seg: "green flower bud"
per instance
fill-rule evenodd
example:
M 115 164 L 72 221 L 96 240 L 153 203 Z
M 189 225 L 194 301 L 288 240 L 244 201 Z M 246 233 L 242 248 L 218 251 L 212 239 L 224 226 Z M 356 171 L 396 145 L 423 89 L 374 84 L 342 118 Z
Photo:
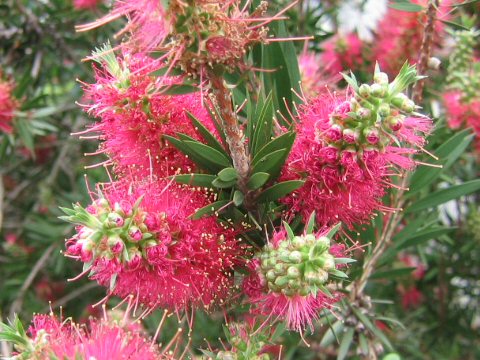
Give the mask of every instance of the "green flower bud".
M 360 118 L 364 120 L 371 118 L 372 114 L 372 112 L 371 110 L 364 107 L 362 107 L 358 109 L 356 113 L 357 113 Z
M 381 117 L 388 117 L 386 116 L 390 115 L 391 110 L 389 105 L 386 103 L 382 103 L 379 107 L 378 112 Z
M 304 238 L 299 236 L 294 236 L 292 240 L 292 244 L 296 247 L 303 247 L 305 244 L 305 240 Z
M 293 289 L 298 289 L 300 288 L 302 284 L 299 280 L 295 279 L 290 279 L 288 282 L 288 286 Z
M 281 276 L 277 277 L 274 283 L 274 284 L 280 288 L 283 288 L 287 286 L 289 281 L 288 277 L 284 276 Z
M 281 263 L 276 263 L 274 267 L 274 272 L 278 275 L 280 275 L 284 273 L 285 271 L 285 264 Z
M 323 269 L 327 271 L 335 269 L 335 258 L 330 254 L 325 254 L 323 255 L 325 260 L 324 261 Z
M 298 251 L 292 251 L 289 256 L 289 260 L 294 263 L 298 263 L 297 264 L 302 262 L 302 254 Z
M 295 266 L 290 266 L 287 271 L 287 276 L 291 279 L 295 279 L 300 278 L 301 274 L 299 269 Z
M 415 104 L 412 100 L 408 99 L 405 99 L 402 104 L 401 107 L 402 110 L 408 113 L 410 113 L 414 111 L 415 109 Z
M 322 244 L 328 248 L 330 247 L 331 243 L 329 238 L 325 236 L 322 236 L 320 237 L 316 240 L 317 244 Z
M 368 98 L 370 96 L 371 90 L 370 86 L 367 84 L 362 84 L 359 88 L 359 92 L 360 96 L 365 97 L 363 98 Z
M 374 75 L 374 81 L 376 84 L 383 85 L 388 85 L 389 81 L 388 75 L 386 73 L 382 72 L 376 72 Z
M 266 273 L 266 277 L 268 281 L 274 281 L 276 278 L 276 274 L 274 270 L 272 269 L 271 269 Z
M 386 95 L 387 89 L 388 88 L 384 85 L 381 85 L 376 83 L 371 86 L 371 92 L 373 96 L 377 97 L 382 98 Z

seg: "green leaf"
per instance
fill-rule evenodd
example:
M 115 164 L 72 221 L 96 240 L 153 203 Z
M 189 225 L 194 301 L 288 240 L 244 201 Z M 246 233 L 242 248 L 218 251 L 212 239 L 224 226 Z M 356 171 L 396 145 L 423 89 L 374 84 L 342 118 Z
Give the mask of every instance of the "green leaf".
M 480 190 L 480 179 L 477 179 L 457 185 L 431 193 L 424 198 L 419 200 L 406 209 L 406 213 L 411 213 L 435 207 L 446 202 L 453 200 Z
M 294 142 L 296 136 L 295 132 L 288 132 L 281 135 L 272 140 L 263 147 L 256 153 L 254 155 L 252 163 L 254 165 L 258 163 L 262 158 L 271 153 L 278 150 L 284 149 L 288 149 L 289 153 Z
M 295 235 L 293 231 L 288 223 L 284 221 L 282 221 L 285 229 L 287 233 L 288 237 L 289 240 L 293 239 L 293 238 Z
M 406 268 L 391 269 L 393 270 L 383 271 L 377 271 L 372 274 L 370 278 L 371 279 L 394 279 L 400 277 L 407 276 L 405 275 L 410 275 L 412 271 L 416 269 L 415 267 L 404 267 Z
M 402 0 L 404 1 L 398 1 L 391 3 L 389 3 L 389 7 L 398 10 L 408 12 L 418 12 L 423 10 L 425 9 L 421 6 L 417 4 L 415 4 L 407 0 Z
M 341 223 L 338 223 L 330 229 L 326 236 L 331 239 L 332 239 L 335 234 L 337 233 L 341 226 Z
M 226 182 L 221 180 L 218 177 L 212 181 L 212 185 L 217 188 L 221 189 L 225 189 L 233 187 L 236 183 L 236 180 Z
M 263 147 L 270 139 L 272 135 L 273 115 L 273 107 L 272 92 L 267 97 L 263 106 L 258 116 L 254 119 L 253 132 L 253 136 L 251 140 L 250 147 L 252 153 L 255 154 L 257 150 Z
M 350 307 L 356 316 L 374 335 L 391 351 L 393 351 L 393 348 L 390 342 L 383 332 L 376 327 L 367 317 L 367 316 L 363 314 L 357 309 L 353 306 L 350 306 Z
M 445 20 L 440 20 L 441 22 L 454 28 L 458 30 L 470 30 L 469 28 L 461 24 Z
M 208 145 L 227 156 L 228 158 L 228 153 L 227 153 L 222 145 L 217 139 L 214 134 L 211 133 L 194 115 L 187 111 L 187 114 L 196 130 L 200 133 L 207 144 Z
M 210 204 L 196 211 L 191 217 L 192 219 L 196 220 L 201 218 L 206 215 L 210 215 L 214 213 L 216 211 L 227 205 L 231 201 L 227 200 L 222 200 Z
M 348 351 L 351 346 L 353 339 L 354 331 L 356 331 L 352 328 L 348 328 L 348 329 L 344 334 L 341 341 L 340 346 L 338 351 L 337 360 L 343 360 L 347 357 Z
M 400 250 L 416 245 L 415 246 L 419 245 L 425 241 L 436 238 L 440 236 L 448 233 L 453 231 L 457 229 L 456 227 L 443 227 L 439 228 L 431 228 L 420 231 L 413 234 L 407 238 L 400 242 L 395 243 L 395 249 Z
M 196 155 L 209 161 L 218 166 L 227 167 L 232 166 L 229 158 L 220 152 L 206 145 L 199 142 L 189 141 L 183 141 Z
M 234 193 L 233 197 L 233 201 L 236 206 L 240 206 L 243 202 L 244 200 L 244 196 L 242 192 L 238 190 L 237 189 Z
M 342 73 L 341 74 L 346 82 L 347 82 L 349 86 L 353 89 L 355 93 L 358 93 L 359 90 L 358 83 L 354 74 L 352 73 L 354 72 L 350 72 L 350 75 L 349 75 Z
M 262 172 L 270 174 L 270 180 L 274 180 L 279 174 L 288 154 L 288 149 L 284 148 L 273 152 L 265 156 L 256 163 L 253 167 L 252 172 L 255 173 Z
M 344 329 L 344 325 L 341 321 L 337 321 L 331 326 L 329 328 L 325 333 L 323 337 L 320 342 L 320 346 L 324 348 L 325 348 L 332 344 L 335 340 L 338 342 L 337 334 L 341 333 Z
M 222 170 L 218 173 L 218 178 L 223 181 L 225 182 L 236 181 L 238 177 L 238 174 L 236 170 L 232 167 L 229 167 Z
M 174 178 L 177 183 L 185 184 L 193 186 L 198 186 L 207 188 L 211 188 L 212 186 L 212 182 L 216 179 L 215 175 L 193 173 L 191 174 L 177 175 L 170 178 Z
M 457 133 L 437 148 L 435 154 L 440 160 L 435 164 L 443 164 L 443 168 L 435 168 L 426 166 L 422 166 L 417 169 L 411 178 L 409 186 L 410 190 L 407 194 L 409 197 L 433 182 L 455 162 L 464 152 L 474 137 L 470 129 L 466 129 Z
M 305 230 L 306 234 L 310 234 L 313 233 L 315 225 L 315 218 L 316 214 L 315 211 L 313 211 L 310 216 L 305 228 Z
M 298 180 L 292 180 L 278 183 L 268 188 L 261 193 L 257 200 L 261 203 L 262 202 L 274 201 L 282 197 L 283 197 L 301 187 L 304 183 L 304 181 Z
M 252 175 L 248 181 L 247 186 L 250 190 L 255 190 L 261 188 L 268 180 L 270 176 L 270 174 L 263 172 L 257 172 Z
M 348 278 L 348 275 L 345 273 L 341 271 L 336 269 L 331 269 L 333 270 L 329 270 L 329 274 L 330 274 L 339 278 L 345 279 Z
M 350 258 L 335 258 L 335 264 L 347 264 L 356 262 L 357 260 Z

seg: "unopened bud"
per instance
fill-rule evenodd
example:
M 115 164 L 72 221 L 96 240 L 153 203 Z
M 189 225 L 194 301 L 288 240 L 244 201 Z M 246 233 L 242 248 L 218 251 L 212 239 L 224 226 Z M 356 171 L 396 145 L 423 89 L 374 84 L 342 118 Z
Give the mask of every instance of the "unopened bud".
M 294 263 L 301 263 L 302 261 L 302 254 L 298 251 L 292 251 L 289 256 L 289 260 Z
M 371 86 L 371 92 L 373 96 L 381 98 L 385 96 L 387 91 L 387 87 L 385 85 L 381 85 L 376 83 Z
M 361 108 L 356 111 L 358 112 L 356 112 L 361 119 L 365 120 L 370 118 L 372 114 L 372 112 L 371 110 L 364 107 Z
M 343 132 L 343 137 L 344 141 L 350 144 L 356 144 L 359 138 L 359 134 L 358 131 L 350 129 L 344 129 Z
M 402 110 L 408 113 L 410 113 L 414 111 L 415 109 L 415 104 L 412 100 L 408 99 L 405 99 L 402 104 L 401 107 Z
M 377 130 L 372 128 L 366 128 L 364 131 L 364 135 L 367 141 L 368 142 L 373 145 L 377 144 L 378 143 L 380 139 L 379 134 Z
M 389 83 L 389 79 L 387 74 L 383 72 L 376 72 L 374 75 L 374 82 L 377 84 L 382 85 L 386 85 Z
M 390 110 L 391 112 L 390 106 L 386 103 L 382 103 L 379 107 L 378 112 L 381 117 L 388 117 L 386 116 L 390 115 Z
M 301 274 L 299 269 L 295 266 L 290 266 L 287 271 L 287 276 L 291 279 L 295 279 L 299 278 Z
M 370 86 L 367 84 L 362 84 L 359 88 L 359 94 L 364 98 L 368 98 L 370 96 L 371 90 Z
M 329 271 L 335 269 L 335 258 L 330 254 L 325 254 L 324 257 L 324 263 L 323 268 L 325 271 Z
M 429 69 L 434 70 L 439 70 L 441 63 L 441 62 L 438 58 L 434 57 L 430 57 L 428 60 L 427 65 Z
M 137 242 L 141 240 L 143 236 L 143 235 L 141 231 L 138 227 L 134 226 L 131 226 L 128 232 L 128 234 L 131 240 L 135 242 Z
M 393 116 L 386 119 L 388 125 L 392 131 L 398 131 L 402 128 L 403 124 L 404 116 L 402 115 L 396 115 L 398 116 Z

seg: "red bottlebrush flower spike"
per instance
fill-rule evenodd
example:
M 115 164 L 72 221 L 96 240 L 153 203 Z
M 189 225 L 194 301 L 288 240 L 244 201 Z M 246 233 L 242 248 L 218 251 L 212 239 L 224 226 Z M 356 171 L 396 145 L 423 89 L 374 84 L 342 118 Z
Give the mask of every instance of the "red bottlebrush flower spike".
M 190 306 L 208 306 L 226 301 L 233 290 L 233 267 L 240 264 L 244 249 L 236 241 L 233 230 L 222 228 L 213 217 L 209 217 L 195 220 L 189 218 L 196 210 L 207 205 L 209 201 L 204 194 L 189 188 L 168 184 L 164 181 L 145 183 L 113 184 L 104 191 L 105 197 L 101 198 L 85 209 L 76 204 L 73 210 L 64 209 L 67 215 L 63 219 L 78 225 L 76 235 L 67 242 L 67 255 L 85 262 L 85 274 L 89 272 L 91 278 L 110 288 L 110 293 L 125 298 L 132 296 L 133 300 L 151 308 L 162 307 L 180 310 Z
M 322 54 L 322 62 L 332 74 L 336 74 L 347 69 L 351 69 L 352 71 L 359 68 L 362 63 L 362 42 L 355 33 L 345 35 L 337 35 L 331 38 L 324 43 L 324 51 Z
M 149 75 L 154 69 L 155 60 L 143 54 L 130 55 L 126 54 L 121 58 L 116 58 L 107 46 L 103 50 L 103 58 L 99 59 L 105 69 L 96 71 L 96 83 L 85 87 L 86 97 L 92 103 L 84 107 L 88 113 L 101 119 L 98 123 L 91 127 L 88 132 L 98 133 L 102 143 L 98 152 L 105 152 L 113 161 L 115 172 L 119 175 L 142 179 L 152 175 L 162 178 L 180 171 L 186 173 L 192 172 L 194 165 L 188 158 L 164 140 L 163 135 L 175 136 L 179 131 L 197 140 L 200 139 L 186 112 L 191 113 L 213 133 L 217 132 L 207 111 L 202 105 L 200 92 L 173 96 L 160 94 L 156 89 L 158 85 L 154 77 Z M 178 79 L 170 78 L 169 82 L 174 83 Z
M 73 3 L 74 8 L 78 10 L 85 9 L 92 9 L 96 7 L 100 2 L 102 0 L 74 0 Z
M 283 173 L 283 179 L 305 178 L 305 184 L 282 201 L 290 207 L 292 213 L 301 213 L 306 218 L 312 211 L 316 211 L 318 223 L 322 226 L 329 226 L 341 221 L 351 228 L 355 224 L 367 222 L 376 210 L 389 210 L 382 205 L 381 200 L 386 188 L 394 185 L 388 180 L 392 173 L 392 166 L 402 171 L 412 169 L 416 163 L 409 157 L 425 144 L 425 134 L 429 133 L 432 126 L 431 120 L 415 112 L 415 104 L 401 92 L 411 83 L 417 80 L 415 69 L 405 65 L 395 80 L 389 84 L 387 75 L 377 70 L 374 84 L 358 86 L 353 78 L 349 80 L 355 93 L 346 95 L 344 100 L 333 94 L 323 94 L 303 105 L 300 111 L 298 125 L 298 135 Z
M 404 62 L 407 61 L 412 64 L 417 61 L 418 53 L 418 49 L 421 47 L 426 17 L 425 11 L 415 12 L 407 12 L 390 8 L 386 15 L 379 25 L 377 31 L 378 36 L 374 43 L 373 54 L 373 58 L 377 60 L 384 71 L 390 74 L 394 74 L 398 72 Z M 442 22 L 450 19 L 450 14 L 452 9 L 453 1 L 449 0 L 440 1 L 434 33 L 435 37 L 434 46 L 439 47 L 445 35 L 445 26 Z M 413 2 L 426 8 L 428 0 L 414 0 Z
M 230 0 L 225 2 L 215 1 L 197 1 L 191 0 L 185 1 L 173 0 L 165 7 L 162 2 L 154 0 L 117 0 L 111 13 L 92 23 L 76 27 L 80 31 L 85 31 L 98 27 L 126 15 L 129 21 L 120 34 L 129 32 L 129 40 L 123 44 L 136 53 L 137 48 L 147 52 L 156 51 L 163 53 L 161 58 L 169 64 L 166 76 L 170 75 L 170 70 L 176 67 L 181 69 L 189 76 L 202 80 L 215 66 L 219 65 L 230 71 L 239 68 L 248 68 L 244 62 L 244 56 L 249 48 L 254 45 L 262 42 L 277 41 L 267 38 L 268 29 L 266 27 L 270 22 L 280 19 L 282 14 L 295 5 L 291 4 L 272 17 L 265 16 L 268 5 L 268 1 L 261 1 L 257 8 L 250 12 L 249 5 L 237 0 Z
M 13 92 L 14 86 L 13 82 L 2 80 L 0 77 L 0 131 L 9 134 L 13 133 L 13 128 L 12 124 L 14 113 L 18 108 L 18 102 L 13 96 Z
M 244 281 L 243 290 L 249 297 L 249 301 L 255 306 L 252 312 L 266 316 L 272 321 L 279 319 L 285 320 L 288 328 L 300 332 L 308 326 L 313 330 L 313 321 L 318 318 L 318 312 L 322 309 L 329 309 L 341 298 L 340 294 L 330 293 L 326 286 L 331 276 L 343 278 L 347 276 L 337 269 L 342 265 L 353 260 L 343 258 L 337 260 L 331 253 L 332 244 L 330 239 L 334 234 L 336 230 L 324 231 L 313 234 L 309 233 L 301 236 L 294 236 L 288 228 L 288 233 L 284 230 L 275 233 L 272 242 L 266 246 L 252 261 L 249 266 L 251 273 Z M 339 253 L 339 247 L 333 251 Z
M 36 359 L 40 360 L 47 359 L 86 359 L 107 360 L 111 359 L 148 360 L 172 359 L 161 354 L 156 346 L 149 341 L 137 330 L 130 326 L 124 326 L 114 321 L 91 319 L 87 326 L 76 324 L 68 320 L 62 321 L 52 314 L 48 315 L 35 315 L 28 331 L 30 335 L 22 334 L 16 334 L 25 338 L 21 346 L 17 346 L 20 352 L 14 358 L 23 359 Z

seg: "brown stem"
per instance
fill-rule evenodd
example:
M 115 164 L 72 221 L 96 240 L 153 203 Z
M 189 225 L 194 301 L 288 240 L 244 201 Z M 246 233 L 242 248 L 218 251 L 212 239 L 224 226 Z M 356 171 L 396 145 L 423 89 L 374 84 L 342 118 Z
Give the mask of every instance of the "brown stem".
M 367 283 L 370 277 L 373 272 L 378 261 L 390 244 L 395 230 L 397 227 L 402 217 L 402 213 L 401 210 L 397 210 L 393 214 L 389 214 L 382 231 L 382 235 L 376 244 L 372 252 L 372 256 L 365 261 L 361 277 L 353 283 L 350 294 L 350 298 L 352 302 L 360 298 Z M 399 190 L 396 194 L 395 198 L 393 202 L 393 207 L 396 208 L 401 209 L 404 204 L 403 196 L 404 192 L 403 190 Z M 408 178 L 404 177 L 401 186 L 403 189 L 408 182 Z
M 435 34 L 435 30 L 434 27 L 436 19 L 437 11 L 439 4 L 439 0 L 430 0 L 428 5 L 427 12 L 427 21 L 425 25 L 424 32 L 419 57 L 417 63 L 417 69 L 419 74 L 423 74 L 427 70 L 428 61 L 431 55 L 431 50 Z M 413 89 L 413 101 L 418 104 L 422 101 L 422 96 L 425 83 L 425 78 L 418 81 Z
M 233 162 L 233 167 L 237 170 L 238 176 L 238 184 L 241 190 L 246 195 L 248 192 L 247 184 L 250 171 L 250 160 L 247 152 L 244 135 L 232 106 L 231 92 L 228 90 L 222 77 L 211 73 L 210 79 L 213 95 L 220 112 L 221 118 L 220 120 L 226 136 L 226 140 Z

